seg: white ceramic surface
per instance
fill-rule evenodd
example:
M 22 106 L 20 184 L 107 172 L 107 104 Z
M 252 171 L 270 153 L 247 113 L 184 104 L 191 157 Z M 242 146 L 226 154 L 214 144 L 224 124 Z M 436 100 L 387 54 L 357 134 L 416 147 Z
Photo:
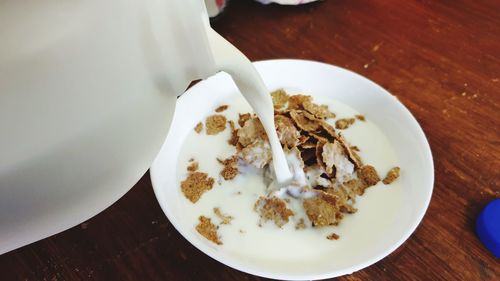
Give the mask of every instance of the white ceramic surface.
M 196 123 L 210 113 L 212 109 L 230 96 L 239 94 L 229 75 L 221 73 L 197 84 L 178 99 L 177 108 L 171 128 L 164 145 L 151 168 L 151 176 L 155 193 L 162 208 L 170 221 L 183 236 L 199 249 L 216 260 L 241 271 L 270 278 L 295 280 L 322 279 L 348 274 L 373 264 L 388 255 L 403 243 L 410 236 L 422 219 L 428 206 L 433 189 L 434 171 L 430 148 L 422 130 L 413 116 L 396 98 L 378 85 L 359 75 L 341 68 L 321 63 L 301 60 L 272 60 L 254 63 L 269 89 L 284 88 L 301 90 L 316 97 L 337 99 L 369 117 L 389 139 L 397 155 L 400 165 L 405 172 L 401 178 L 403 189 L 401 209 L 387 228 L 384 237 L 373 241 L 372 246 L 352 254 L 348 258 L 340 260 L 341 252 L 332 252 L 332 262 L 306 264 L 299 268 L 282 266 L 264 267 L 254 262 L 235 257 L 213 246 L 180 223 L 183 217 L 179 203 L 179 187 L 176 181 L 177 158 L 184 140 Z M 374 239 L 367 232 L 366 239 Z

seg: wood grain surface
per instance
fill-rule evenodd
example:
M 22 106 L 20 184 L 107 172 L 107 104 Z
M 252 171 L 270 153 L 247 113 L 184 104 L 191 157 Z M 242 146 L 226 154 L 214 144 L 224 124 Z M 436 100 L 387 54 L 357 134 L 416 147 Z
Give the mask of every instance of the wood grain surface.
M 246 54 L 252 60 L 279 58 L 303 58 L 334 64 L 354 71 L 371 79 L 397 96 L 411 111 L 424 129 L 430 143 L 435 162 L 435 185 L 432 200 L 426 215 L 414 234 L 396 251 L 376 264 L 339 280 L 500 280 L 500 263 L 480 243 L 474 232 L 475 219 L 483 206 L 495 198 L 499 198 L 500 140 L 500 0 L 412 1 L 383 0 L 379 1 L 345 0 L 328 0 L 297 7 L 272 5 L 264 6 L 249 0 L 232 0 L 224 13 L 213 24 L 214 28 Z M 213 260 L 192 246 L 176 231 L 163 214 L 153 194 L 148 173 L 127 194 L 111 207 L 85 223 L 54 236 L 0 256 L 0 280 L 263 280 L 257 277 L 239 272 Z

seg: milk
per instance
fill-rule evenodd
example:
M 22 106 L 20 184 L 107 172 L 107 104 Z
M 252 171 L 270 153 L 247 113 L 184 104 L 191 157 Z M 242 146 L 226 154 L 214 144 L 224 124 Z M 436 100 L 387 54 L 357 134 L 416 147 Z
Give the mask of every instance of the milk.
M 233 155 L 236 151 L 234 147 L 227 144 L 231 131 L 227 129 L 218 135 L 208 136 L 204 133 L 198 134 L 192 131 L 186 138 L 178 159 L 177 184 L 180 190 L 180 182 L 186 178 L 189 159 L 194 158 L 199 164 L 199 171 L 207 173 L 216 180 L 213 188 L 204 194 L 198 202 L 194 204 L 187 200 L 182 193 L 178 192 L 180 210 L 183 215 L 181 222 L 184 229 L 189 229 L 196 233 L 195 228 L 200 215 L 209 216 L 216 225 L 221 221 L 213 214 L 213 208 L 218 207 L 225 214 L 234 217 L 230 225 L 220 225 L 218 231 L 224 245 L 217 246 L 200 235 L 195 234 L 210 246 L 238 259 L 265 266 L 283 264 L 300 266 L 303 261 L 331 259 L 333 253 L 340 253 L 344 256 L 360 252 L 384 234 L 384 230 L 396 217 L 402 195 L 402 187 L 399 180 L 388 186 L 381 183 L 367 189 L 363 196 L 357 197 L 355 206 L 359 211 L 352 215 L 346 214 L 339 226 L 317 228 L 295 229 L 295 225 L 301 217 L 308 224 L 307 217 L 304 213 L 299 200 L 291 200 L 289 206 L 295 214 L 281 230 L 270 221 L 259 226 L 259 216 L 252 208 L 259 197 L 267 194 L 262 170 L 252 169 L 245 169 L 234 180 L 226 181 L 219 176 L 222 166 L 217 162 L 217 158 L 223 159 Z M 366 122 L 356 121 L 349 129 L 340 131 L 352 145 L 357 145 L 361 150 L 360 154 L 365 163 L 373 165 L 382 178 L 390 168 L 398 165 L 398 160 L 388 140 L 368 117 Z M 229 105 L 228 110 L 222 113 L 230 120 L 237 121 L 239 113 L 252 112 L 251 107 L 241 96 L 237 96 L 223 103 Z M 315 98 L 315 103 L 326 104 L 340 118 L 351 117 L 360 113 L 346 105 L 334 100 L 323 100 Z M 340 236 L 339 240 L 327 240 L 326 236 L 334 232 Z M 206 115 L 214 114 L 207 111 Z M 371 239 L 365 239 L 368 234 Z

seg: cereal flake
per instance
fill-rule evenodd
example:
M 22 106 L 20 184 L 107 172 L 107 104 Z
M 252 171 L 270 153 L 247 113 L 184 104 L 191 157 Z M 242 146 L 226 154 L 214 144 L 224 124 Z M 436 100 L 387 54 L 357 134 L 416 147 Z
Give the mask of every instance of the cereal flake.
M 259 214 L 262 222 L 273 221 L 280 229 L 284 225 L 289 222 L 289 218 L 295 214 L 291 210 L 287 208 L 286 202 L 283 200 L 273 196 L 269 198 L 264 197 L 260 197 L 257 201 L 254 206 L 254 210 Z
M 370 165 L 363 165 L 357 172 L 359 178 L 368 186 L 372 186 L 377 184 L 380 180 L 380 178 L 377 173 L 374 167 Z
M 322 119 L 331 118 L 335 118 L 336 116 L 334 113 L 329 110 L 327 105 L 318 105 L 310 101 L 305 101 L 303 104 L 304 109 L 315 116 L 316 117 Z
M 323 162 L 325 163 L 326 169 L 327 174 L 333 174 L 335 170 L 335 177 L 337 181 L 342 182 L 346 181 L 351 178 L 351 176 L 354 171 L 354 165 L 350 162 L 348 158 L 345 154 L 344 149 L 341 144 L 337 140 L 333 143 L 327 143 L 323 146 L 322 155 Z
M 214 213 L 221 221 L 221 224 L 231 224 L 231 222 L 233 219 L 233 217 L 228 215 L 223 214 L 220 209 L 221 208 L 216 207 L 212 209 Z
M 345 119 L 340 119 L 335 122 L 335 127 L 338 129 L 346 129 L 350 127 L 355 121 L 355 118 L 343 118 Z
M 247 120 L 246 119 L 244 126 L 238 130 L 237 134 L 239 142 L 243 147 L 245 147 L 259 140 L 267 140 L 267 136 L 263 126 L 258 118 L 252 118 Z
M 231 131 L 231 136 L 229 140 L 228 141 L 229 144 L 235 146 L 238 144 L 238 137 L 237 132 L 238 134 L 238 129 L 235 128 L 235 124 L 234 121 L 230 120 L 229 119 L 228 123 L 230 127 Z
M 355 118 L 361 121 L 366 121 L 366 119 L 364 115 L 355 115 Z
M 284 107 L 288 101 L 289 97 L 287 93 L 283 89 L 280 89 L 276 90 L 271 93 L 272 99 L 273 104 L 275 109 L 280 109 Z
M 303 218 L 299 218 L 301 219 L 296 223 L 295 228 L 297 230 L 301 229 L 305 229 L 306 227 L 306 225 Z
M 337 240 L 341 237 L 335 233 L 332 233 L 327 236 L 325 237 L 329 240 Z
M 212 189 L 214 182 L 214 178 L 208 177 L 208 173 L 196 172 L 191 172 L 185 180 L 181 182 L 181 190 L 184 194 L 192 203 L 196 203 L 206 191 Z
M 294 126 L 293 121 L 289 118 L 285 116 L 281 115 L 275 115 L 275 126 L 277 131 L 278 137 L 283 145 L 289 148 L 295 147 L 299 144 L 299 140 L 300 134 L 296 127 Z
M 234 178 L 238 175 L 239 172 L 238 167 L 238 158 L 237 156 L 233 156 L 224 160 L 217 159 L 219 163 L 223 165 L 225 167 L 221 170 L 220 175 L 226 180 L 230 180 Z
M 187 168 L 187 171 L 192 172 L 197 171 L 199 167 L 199 163 L 194 161 L 190 162 L 190 163 Z
M 218 245 L 222 245 L 223 244 L 219 238 L 219 236 L 217 232 L 217 226 L 212 223 L 210 218 L 208 218 L 204 216 L 200 216 L 199 218 L 199 222 L 196 227 L 197 232 L 199 233 L 207 239 Z
M 321 125 L 321 123 L 317 121 L 315 117 L 311 114 L 305 111 L 299 110 L 291 110 L 290 113 L 291 118 L 295 121 L 296 125 L 301 129 L 308 132 L 313 132 L 317 130 Z
M 267 141 L 259 140 L 243 148 L 240 152 L 242 160 L 246 163 L 254 166 L 258 168 L 262 168 L 269 163 L 272 159 L 272 151 L 270 146 Z
M 200 134 L 203 129 L 203 123 L 201 122 L 199 122 L 195 127 L 194 129 L 196 133 Z
M 207 118 L 205 123 L 206 129 L 206 131 L 208 135 L 215 135 L 225 130 L 226 126 L 226 117 L 222 115 L 212 115 L 208 117 Z
M 239 114 L 238 125 L 239 123 L 240 127 L 243 127 L 246 121 L 252 118 L 252 117 L 250 113 L 247 113 L 243 114 Z
M 289 97 L 288 102 L 288 110 L 291 110 L 304 109 L 304 108 L 303 104 L 306 102 L 311 102 L 312 99 L 311 96 L 301 95 L 293 95 Z
M 400 169 L 399 167 L 395 167 L 390 170 L 389 171 L 386 176 L 383 180 L 383 183 L 386 185 L 390 184 L 396 180 L 398 178 L 399 178 L 400 173 Z
M 218 107 L 215 109 L 215 112 L 219 113 L 224 111 L 228 109 L 229 106 L 227 105 L 222 105 Z
M 317 196 L 312 198 L 304 199 L 303 206 L 309 219 L 315 227 L 320 227 L 333 225 L 337 225 L 343 216 L 341 213 L 337 204 L 337 198 L 339 197 L 319 191 Z

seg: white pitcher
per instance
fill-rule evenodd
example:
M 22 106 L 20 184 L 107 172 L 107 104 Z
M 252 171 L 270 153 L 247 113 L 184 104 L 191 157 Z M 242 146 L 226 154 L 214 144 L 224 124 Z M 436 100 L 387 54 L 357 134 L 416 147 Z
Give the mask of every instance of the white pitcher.
M 203 0 L 0 0 L 0 254 L 62 231 L 90 218 L 109 206 L 127 192 L 148 169 L 166 136 L 174 109 L 177 96 L 183 92 L 192 80 L 205 78 L 217 71 L 216 57 L 211 47 L 214 41 L 227 47 L 227 43 L 210 28 Z

